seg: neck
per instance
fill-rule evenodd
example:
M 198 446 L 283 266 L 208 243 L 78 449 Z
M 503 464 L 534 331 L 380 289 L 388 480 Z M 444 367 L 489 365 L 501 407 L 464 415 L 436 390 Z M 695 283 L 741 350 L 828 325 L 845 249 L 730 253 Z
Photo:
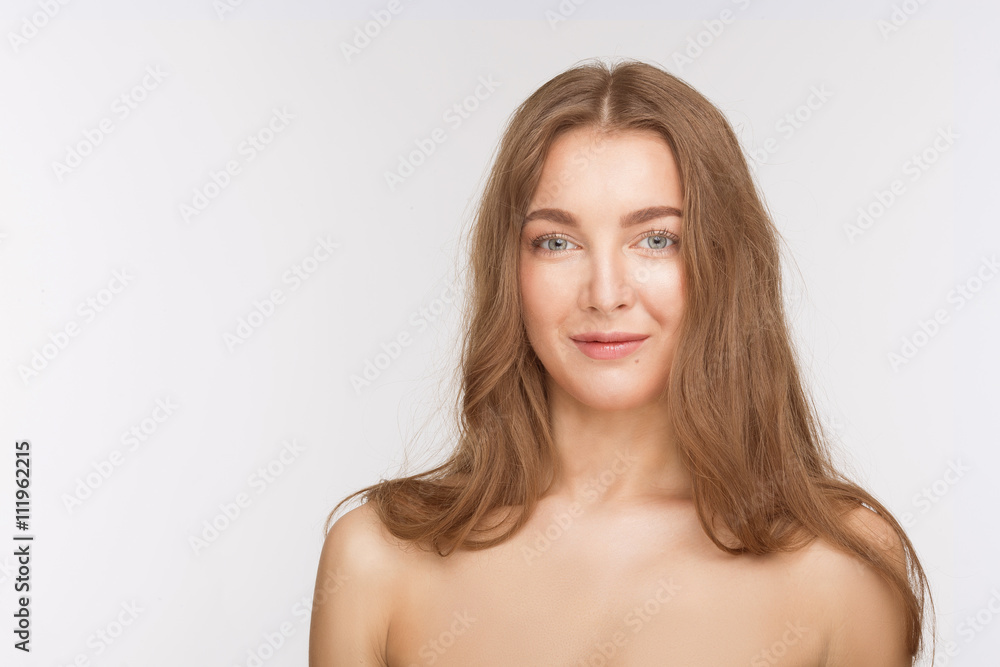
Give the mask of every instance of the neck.
M 544 495 L 587 504 L 617 505 L 630 503 L 688 499 L 692 497 L 690 475 L 681 460 L 670 427 L 664 397 L 655 402 L 613 410 L 599 410 L 580 402 L 553 382 L 549 382 L 549 407 L 557 464 L 550 486 Z

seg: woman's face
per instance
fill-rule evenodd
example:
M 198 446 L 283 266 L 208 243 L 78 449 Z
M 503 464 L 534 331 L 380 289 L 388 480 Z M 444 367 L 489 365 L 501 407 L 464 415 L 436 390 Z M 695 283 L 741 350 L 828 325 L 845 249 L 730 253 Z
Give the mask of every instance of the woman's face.
M 521 233 L 519 274 L 523 316 L 530 344 L 557 386 L 580 402 L 599 410 L 627 410 L 657 401 L 667 382 L 683 303 L 682 268 L 678 243 L 681 231 L 682 188 L 677 166 L 667 142 L 653 131 L 631 131 L 602 136 L 590 127 L 577 127 L 559 136 L 550 148 Z M 612 345 L 585 342 L 614 332 L 639 341 Z

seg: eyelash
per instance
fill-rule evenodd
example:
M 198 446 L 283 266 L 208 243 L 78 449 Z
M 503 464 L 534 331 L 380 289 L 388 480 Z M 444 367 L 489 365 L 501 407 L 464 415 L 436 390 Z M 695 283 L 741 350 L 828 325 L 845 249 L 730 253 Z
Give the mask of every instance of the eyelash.
M 563 239 L 572 243 L 562 235 L 553 233 L 539 236 L 535 238 L 531 241 L 531 245 L 535 250 L 544 254 L 552 255 L 564 253 L 566 250 L 555 251 L 542 248 L 541 244 L 548 240 L 555 239 Z M 652 230 L 641 238 L 640 241 L 651 237 L 660 236 L 670 239 L 674 243 L 664 248 L 648 248 L 647 250 L 658 252 L 666 251 L 679 243 L 679 238 L 674 234 L 665 230 Z

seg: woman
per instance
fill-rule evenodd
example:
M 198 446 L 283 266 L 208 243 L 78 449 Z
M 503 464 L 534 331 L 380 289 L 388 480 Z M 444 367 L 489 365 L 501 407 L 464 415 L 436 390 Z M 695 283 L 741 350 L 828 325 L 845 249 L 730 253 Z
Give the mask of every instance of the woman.
M 577 66 L 547 82 L 520 106 L 506 130 L 479 208 L 472 238 L 470 304 L 464 329 L 459 443 L 445 464 L 421 474 L 379 482 L 344 499 L 363 493 L 367 502 L 329 526 L 320 560 L 310 639 L 311 667 L 440 665 L 849 665 L 853 667 L 910 665 L 921 649 L 927 580 L 904 530 L 881 503 L 833 469 L 813 406 L 803 390 L 783 310 L 777 232 L 764 209 L 736 137 L 721 112 L 686 83 L 651 65 L 633 62 Z

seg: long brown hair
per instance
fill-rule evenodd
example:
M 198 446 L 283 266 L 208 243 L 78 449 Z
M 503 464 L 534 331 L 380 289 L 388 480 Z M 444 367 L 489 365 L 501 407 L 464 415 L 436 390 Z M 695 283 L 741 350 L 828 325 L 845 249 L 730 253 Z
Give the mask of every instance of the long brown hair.
M 599 61 L 576 66 L 549 80 L 520 105 L 509 121 L 479 203 L 471 238 L 467 311 L 463 313 L 457 446 L 444 463 L 420 474 L 379 481 L 344 498 L 327 517 L 325 533 L 342 503 L 362 493 L 392 535 L 447 555 L 456 549 L 482 549 L 504 542 L 528 521 L 556 466 L 542 366 L 528 342 L 521 314 L 518 277 L 518 238 L 549 147 L 561 131 L 588 125 L 606 131 L 655 130 L 673 150 L 683 185 L 683 241 L 680 245 L 685 289 L 685 305 L 667 390 L 670 424 L 693 481 L 694 498 L 701 526 L 719 548 L 731 554 L 793 551 L 818 535 L 872 566 L 890 583 L 906 607 L 910 656 L 921 650 L 927 579 L 905 531 L 880 501 L 835 470 L 815 406 L 804 391 L 786 320 L 781 283 L 778 232 L 767 213 L 736 136 L 722 112 L 682 80 L 650 64 L 627 60 L 609 66 Z M 853 528 L 847 514 L 863 505 L 883 517 L 905 547 L 906 564 L 898 563 L 876 542 Z M 512 509 L 510 526 L 498 534 L 483 525 L 495 512 Z

